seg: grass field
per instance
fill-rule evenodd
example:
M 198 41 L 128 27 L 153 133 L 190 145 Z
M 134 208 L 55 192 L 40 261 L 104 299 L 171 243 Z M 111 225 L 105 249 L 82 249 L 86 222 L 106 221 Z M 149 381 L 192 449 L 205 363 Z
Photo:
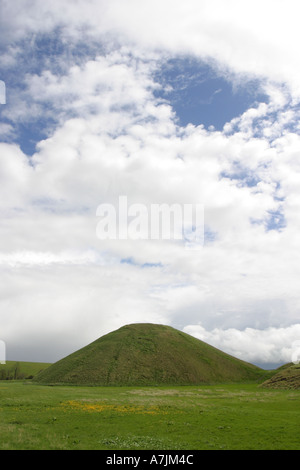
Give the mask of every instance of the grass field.
M 300 450 L 300 391 L 288 391 L 264 389 L 255 384 L 237 385 L 162 387 L 116 387 L 48 386 L 35 384 L 30 381 L 0 381 L 0 450 L 28 449 L 41 450 L 52 449 L 93 449 L 124 450 L 129 449 L 148 450 L 192 450 L 251 449 L 255 450 L 282 449 Z

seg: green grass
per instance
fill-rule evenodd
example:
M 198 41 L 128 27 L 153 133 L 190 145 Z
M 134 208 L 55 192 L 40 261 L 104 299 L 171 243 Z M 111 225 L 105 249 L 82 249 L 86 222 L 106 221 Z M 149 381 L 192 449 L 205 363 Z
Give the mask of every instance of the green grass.
M 150 450 L 198 450 L 211 449 L 215 450 L 228 449 L 237 450 L 300 449 L 300 390 L 295 391 L 263 389 L 255 384 L 229 384 L 209 386 L 147 387 L 116 387 L 48 386 L 35 384 L 29 381 L 1 381 L 0 386 L 0 450 L 37 449 L 98 449 L 121 450 L 127 449 Z

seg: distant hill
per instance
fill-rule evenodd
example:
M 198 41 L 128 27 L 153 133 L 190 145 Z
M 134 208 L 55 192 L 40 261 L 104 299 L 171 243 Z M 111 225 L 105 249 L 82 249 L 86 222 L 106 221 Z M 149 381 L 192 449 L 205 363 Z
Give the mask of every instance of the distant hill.
M 277 369 L 277 373 L 276 373 L 269 379 L 262 383 L 262 387 L 268 388 L 279 389 L 293 389 L 295 390 L 300 389 L 300 364 L 297 365 L 292 363 L 289 363 Z
M 51 363 L 32 362 L 16 361 L 6 361 L 6 363 L 0 365 L 0 380 L 12 380 L 27 379 L 31 379 L 35 377 L 39 372 L 47 368 Z
M 189 335 L 168 326 L 144 323 L 123 326 L 119 329 L 101 337 L 90 344 L 55 363 L 40 373 L 35 379 L 40 383 L 55 383 L 98 385 L 179 385 L 250 381 L 262 381 L 265 371 L 253 365 L 235 358 Z

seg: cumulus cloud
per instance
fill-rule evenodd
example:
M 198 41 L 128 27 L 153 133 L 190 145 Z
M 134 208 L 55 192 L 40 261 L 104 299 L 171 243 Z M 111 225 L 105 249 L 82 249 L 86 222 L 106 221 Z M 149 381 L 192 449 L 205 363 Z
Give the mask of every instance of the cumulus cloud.
M 247 328 L 240 330 L 233 328 L 229 328 L 224 330 L 217 328 L 207 332 L 201 325 L 187 325 L 184 329 L 185 332 L 222 350 L 232 355 L 241 359 L 257 365 L 268 364 L 280 364 L 292 362 L 296 344 L 299 339 L 300 331 L 300 324 L 295 324 L 288 327 L 276 328 L 270 327 L 263 330 L 252 328 Z
M 290 343 L 298 334 L 300 301 L 298 291 L 299 266 L 295 254 L 299 249 L 299 135 L 298 44 L 297 3 L 289 0 L 283 6 L 279 1 L 249 2 L 194 1 L 190 2 L 127 1 L 62 1 L 40 2 L 20 0 L 16 11 L 11 2 L 2 2 L 2 32 L 5 79 L 8 91 L 8 102 L 1 109 L 0 178 L 1 243 L 0 268 L 4 280 L 0 296 L 1 310 L 4 314 L 1 336 L 14 356 L 24 347 L 32 360 L 43 348 L 45 360 L 52 360 L 123 324 L 138 321 L 169 323 L 249 361 L 279 362 L 288 360 Z M 206 63 L 237 88 L 255 77 L 268 99 L 252 106 L 226 124 L 223 130 L 207 129 L 201 125 L 180 126 L 171 102 L 158 93 L 166 85 L 159 81 L 159 73 L 169 59 L 188 56 Z M 204 208 L 205 236 L 204 245 L 194 252 L 171 240 L 99 240 L 96 233 L 98 205 L 102 203 L 118 204 L 119 195 L 126 195 L 129 204 L 202 204 Z M 26 137 L 36 144 L 31 153 L 24 150 Z
M 116 40 L 134 45 L 134 49 L 161 49 L 173 54 L 190 54 L 215 60 L 225 68 L 234 70 L 240 73 L 266 76 L 279 81 L 289 82 L 298 91 L 297 71 L 299 67 L 297 48 L 299 33 L 297 19 L 299 8 L 297 0 L 287 0 L 283 9 L 281 0 L 267 0 L 262 3 L 257 0 L 241 3 L 236 0 L 231 0 L 225 3 L 220 0 L 194 1 L 183 4 L 179 1 L 144 1 L 130 0 L 125 4 L 119 0 L 113 0 L 108 3 L 94 0 L 74 2 L 70 0 L 46 2 L 20 0 L 17 7 L 9 2 L 2 2 L 2 35 L 6 42 L 21 39 L 29 33 L 48 33 L 56 29 L 62 31 L 65 40 L 70 39 L 77 41 L 80 35 L 91 38 L 107 37 L 111 41 Z

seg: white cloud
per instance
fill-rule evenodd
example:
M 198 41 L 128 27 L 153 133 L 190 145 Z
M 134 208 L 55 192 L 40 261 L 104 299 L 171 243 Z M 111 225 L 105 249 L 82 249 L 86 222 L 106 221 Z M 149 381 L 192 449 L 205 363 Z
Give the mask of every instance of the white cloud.
M 287 0 L 283 7 L 281 0 L 247 1 L 242 3 L 238 0 L 230 0 L 225 3 L 221 0 L 204 0 L 200 2 L 195 0 L 185 3 L 180 1 L 168 0 L 162 2 L 158 0 L 128 0 L 125 5 L 122 0 L 112 0 L 108 3 L 96 0 L 74 2 L 70 0 L 45 2 L 30 2 L 23 0 L 18 2 L 18 8 L 10 2 L 5 2 L 2 6 L 3 38 L 7 41 L 24 38 L 27 33 L 47 33 L 58 27 L 66 41 L 78 41 L 80 37 L 99 40 L 104 37 L 108 42 L 116 39 L 141 51 L 160 49 L 172 54 L 189 54 L 214 60 L 227 70 L 248 75 L 268 77 L 276 81 L 283 81 L 289 84 L 295 93 L 299 94 L 299 57 L 298 52 L 299 34 L 298 21 L 299 5 L 297 0 Z
M 207 332 L 201 325 L 189 325 L 184 328 L 185 332 L 194 336 L 225 352 L 248 362 L 258 364 L 282 364 L 292 362 L 293 354 L 295 350 L 294 344 L 299 340 L 300 334 L 300 324 L 295 324 L 288 327 L 275 328 L 271 327 L 264 329 L 246 328 L 242 330 L 231 328 L 224 330 L 217 328 Z
M 159 304 L 149 293 L 149 285 L 156 275 L 150 268 L 142 271 L 127 264 L 100 264 L 96 265 L 80 260 L 76 266 L 69 257 L 67 264 L 65 254 L 62 261 L 51 256 L 50 264 L 44 254 L 39 256 L 27 255 L 32 266 L 27 265 L 24 258 L 17 268 L 2 266 L 0 297 L 1 311 L 9 315 L 9 319 L 2 315 L 1 336 L 6 343 L 8 359 L 19 360 L 26 357 L 30 360 L 55 361 L 107 333 L 122 326 L 126 323 L 149 321 L 155 323 L 169 323 L 169 319 Z
M 81 324 L 79 306 L 86 302 L 87 314 L 98 335 L 130 321 L 152 321 L 174 323 L 184 327 L 187 322 L 202 319 L 207 328 L 217 325 L 226 332 L 229 324 L 242 328 L 296 321 L 299 304 L 297 279 L 300 271 L 293 255 L 298 246 L 297 229 L 292 219 L 284 232 L 265 232 L 265 226 L 251 223 L 251 219 L 265 219 L 269 210 L 276 209 L 276 180 L 284 176 L 277 168 L 280 161 L 286 173 L 282 187 L 283 195 L 296 196 L 296 186 L 284 186 L 292 180 L 297 161 L 292 158 L 298 142 L 293 139 L 282 141 L 271 147 L 266 140 L 249 138 L 242 134 L 228 136 L 195 128 L 183 130 L 181 134 L 165 135 L 158 132 L 160 121 L 140 127 L 132 124 L 130 119 L 122 120 L 125 133 L 118 138 L 98 129 L 96 117 L 68 120 L 52 137 L 42 142 L 33 158 L 34 166 L 29 165 L 28 160 L 15 146 L 5 145 L 2 155 L 3 162 L 10 162 L 3 173 L 7 191 L 3 206 L 7 213 L 1 224 L 2 254 L 0 258 L 3 272 L 18 267 L 18 283 L 12 275 L 7 278 L 7 291 L 13 293 L 23 282 L 27 290 L 25 295 L 28 306 L 36 288 L 40 293 L 37 301 L 32 300 L 31 315 L 38 315 L 43 306 L 43 324 L 53 324 L 50 333 L 43 333 L 50 343 L 63 331 L 70 317 Z M 213 243 L 207 243 L 202 251 L 191 253 L 169 242 L 98 241 L 96 237 L 96 208 L 100 202 L 116 202 L 119 194 L 127 194 L 131 202 L 199 202 L 205 205 L 205 222 L 217 236 Z M 261 180 L 258 186 L 241 186 L 230 178 L 219 179 L 222 171 L 231 169 L 236 160 L 248 171 L 252 170 Z M 93 285 L 98 276 L 104 283 L 95 298 L 88 295 L 89 288 L 82 288 L 86 293 L 78 304 L 73 293 L 73 268 L 77 284 L 81 276 L 85 287 L 88 280 Z M 23 311 L 24 321 L 29 315 L 27 307 L 22 308 L 18 297 L 10 308 L 13 324 L 16 311 Z M 103 254 L 115 260 L 114 269 L 98 267 Z M 160 263 L 153 277 L 140 267 L 146 263 Z M 138 265 L 125 271 L 120 259 L 132 257 Z M 64 265 L 69 277 L 55 280 L 56 266 Z M 96 306 L 101 302 L 111 319 L 101 313 L 96 319 Z M 71 338 L 75 332 L 70 330 L 69 345 L 80 345 L 81 338 Z M 43 273 L 44 283 L 36 283 L 41 266 L 48 267 Z M 24 343 L 32 335 L 29 328 L 22 330 Z M 84 338 L 91 340 L 92 332 L 87 328 Z M 103 279 L 107 276 L 114 282 L 114 287 Z M 86 264 L 91 265 L 89 274 L 82 268 Z M 132 286 L 128 292 L 128 278 Z M 162 115 L 163 124 L 168 120 Z
M 31 184 L 32 169 L 28 164 L 28 162 L 25 156 L 17 145 L 13 145 L 2 143 L 0 143 L 0 177 L 1 193 L 0 208 L 3 210 L 9 207 L 21 205 L 28 202 L 28 190 Z
M 299 76 L 297 2 L 263 2 L 217 1 L 127 1 L 30 2 L 19 0 L 17 12 L 10 2 L 4 2 L 5 44 L 11 42 L 5 54 L 6 70 L 12 70 L 24 51 L 19 73 L 22 81 L 10 90 L 10 104 L 1 110 L 8 123 L 1 123 L 2 137 L 11 138 L 17 134 L 18 124 L 31 121 L 38 128 L 45 117 L 46 137 L 39 138 L 35 154 L 29 159 L 16 144 L 0 143 L 1 239 L 0 267 L 4 280 L 0 298 L 3 312 L 8 312 L 1 335 L 17 351 L 18 344 L 37 343 L 34 355 L 48 340 L 48 358 L 53 342 L 63 337 L 69 324 L 65 347 L 55 351 L 57 356 L 119 326 L 132 321 L 170 322 L 226 348 L 248 360 L 274 362 L 286 360 L 290 340 L 296 339 L 300 302 L 298 290 L 299 267 L 295 255 L 299 250 L 299 137 L 296 129 Z M 155 82 L 154 73 L 165 58 L 177 57 L 183 54 L 206 60 L 236 85 L 258 75 L 270 101 L 252 107 L 226 125 L 223 132 L 207 131 L 201 126 L 178 127 L 172 106 L 157 98 L 154 92 L 160 85 Z M 99 241 L 96 236 L 96 209 L 100 203 L 117 203 L 119 195 L 126 195 L 130 203 L 199 203 L 204 205 L 207 236 L 203 249 L 192 253 L 169 241 Z M 44 40 L 41 63 L 37 64 L 37 46 Z M 287 225 L 281 231 L 276 229 L 275 218 L 279 224 L 281 213 Z M 55 35 L 63 53 L 53 53 Z M 255 336 L 262 343 L 253 351 Z M 31 51 L 34 62 L 25 63 Z M 272 213 L 276 230 L 270 230 Z M 105 42 L 102 51 L 95 47 Z
M 79 265 L 94 264 L 99 262 L 99 257 L 93 252 L 64 252 L 60 253 L 29 251 L 23 251 L 19 252 L 0 253 L 0 266 L 6 266 L 15 268 L 25 266 L 31 267 L 36 266 L 47 266 L 55 264 L 68 265 Z

